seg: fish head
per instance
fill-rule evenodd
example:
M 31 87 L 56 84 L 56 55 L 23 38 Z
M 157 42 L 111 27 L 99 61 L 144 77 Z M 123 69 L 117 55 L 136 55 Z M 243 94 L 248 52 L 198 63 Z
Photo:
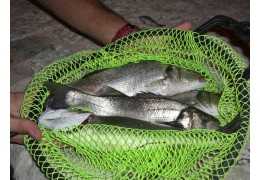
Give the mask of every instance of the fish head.
M 178 118 L 177 117 L 177 122 L 182 125 L 183 128 L 186 129 L 191 129 L 192 127 L 192 112 L 187 110 L 183 110 L 180 114 Z
M 172 66 L 171 67 L 167 69 L 167 76 L 164 80 L 164 84 L 166 84 L 168 91 L 168 95 L 173 95 L 189 91 L 198 90 L 204 87 L 206 83 L 206 80 L 199 74 L 195 72 L 190 71 L 176 67 Z
M 205 129 L 218 129 L 220 126 L 219 121 L 215 118 L 193 107 L 188 107 L 182 111 L 177 119 L 177 122 L 182 125 L 184 129 L 196 129 L 200 128 Z

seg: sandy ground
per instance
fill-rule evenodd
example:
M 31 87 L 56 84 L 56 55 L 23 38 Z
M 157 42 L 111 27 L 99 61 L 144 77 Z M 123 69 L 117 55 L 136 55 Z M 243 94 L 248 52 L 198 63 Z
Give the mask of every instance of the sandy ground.
M 66 56 L 78 51 L 87 49 L 87 50 L 99 48 L 100 47 L 88 39 L 72 31 L 49 15 L 28 1 L 24 0 L 11 0 L 11 86 L 11 90 L 16 91 L 23 91 L 26 86 L 34 74 L 48 64 L 52 63 L 57 58 Z M 142 16 L 149 16 L 158 22 L 169 27 L 173 27 L 183 21 L 190 21 L 195 28 L 210 18 L 218 14 L 223 14 L 242 21 L 249 21 L 249 1 L 241 0 L 221 0 L 217 1 L 213 0 L 164 0 L 160 1 L 156 0 L 126 0 L 122 1 L 110 0 L 102 0 L 105 4 L 132 23 L 141 27 L 150 27 L 156 25 L 149 22 L 142 22 L 139 17 Z M 32 180 L 33 179 L 45 179 L 28 154 L 25 150 L 23 146 L 14 145 L 10 145 L 11 153 L 11 163 L 14 168 L 14 174 L 16 179 Z M 249 179 L 249 166 L 250 162 L 249 153 L 250 150 L 248 145 L 240 161 L 231 171 L 226 179 L 243 180 Z

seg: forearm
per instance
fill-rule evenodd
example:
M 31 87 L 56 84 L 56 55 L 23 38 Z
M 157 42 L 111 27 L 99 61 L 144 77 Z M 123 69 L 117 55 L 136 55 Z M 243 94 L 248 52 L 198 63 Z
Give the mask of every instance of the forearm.
M 24 93 L 20 92 L 11 92 L 10 97 L 10 103 L 11 101 L 10 107 L 10 111 L 12 116 L 19 117 L 20 115 L 20 107 L 22 103 Z
M 101 3 L 97 0 L 37 0 L 40 4 L 52 12 L 56 16 L 65 22 L 69 25 L 75 28 L 84 34 L 103 44 L 109 43 L 120 28 L 121 28 L 127 23 L 124 19 L 107 8 Z

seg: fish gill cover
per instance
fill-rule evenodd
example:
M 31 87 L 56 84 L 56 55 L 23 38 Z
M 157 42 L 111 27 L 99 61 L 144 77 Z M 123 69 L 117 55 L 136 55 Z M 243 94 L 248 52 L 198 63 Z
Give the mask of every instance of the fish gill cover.
M 219 119 L 223 127 L 239 116 L 240 126 L 236 131 L 229 133 L 204 129 L 194 129 L 186 131 L 170 130 L 150 130 L 134 129 L 101 124 L 91 124 L 59 130 L 49 130 L 42 127 L 43 139 L 36 141 L 27 136 L 24 141 L 27 149 L 40 168 L 49 179 L 223 179 L 228 171 L 236 162 L 242 149 L 247 141 L 249 132 L 249 82 L 241 77 L 246 65 L 241 58 L 231 47 L 221 40 L 212 36 L 202 35 L 193 32 L 164 28 L 144 30 L 130 35 L 94 52 L 83 51 L 61 59 L 46 67 L 35 76 L 27 88 L 21 110 L 22 117 L 36 121 L 44 109 L 44 105 L 49 93 L 43 83 L 50 82 L 68 84 L 79 79 L 92 72 L 106 68 L 113 68 L 130 63 L 136 63 L 146 60 L 155 60 L 165 64 L 171 64 L 200 73 L 207 81 L 207 85 L 204 90 L 217 93 L 223 92 L 219 102 Z

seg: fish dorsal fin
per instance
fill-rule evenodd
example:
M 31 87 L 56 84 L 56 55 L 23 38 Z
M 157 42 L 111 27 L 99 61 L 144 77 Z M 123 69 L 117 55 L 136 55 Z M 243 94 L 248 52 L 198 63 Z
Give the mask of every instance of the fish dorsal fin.
M 137 94 L 136 93 L 135 97 L 139 97 L 150 98 L 159 98 L 162 97 L 160 98 L 164 97 L 164 96 L 153 94 L 155 93 L 147 92 L 141 92 Z
M 138 93 L 135 97 L 140 98 L 155 98 L 162 99 L 166 99 L 174 101 L 177 101 L 178 103 L 178 100 L 174 98 L 171 98 L 174 96 L 167 96 L 159 95 L 149 92 L 142 92 Z
M 173 101 L 178 102 L 177 100 L 173 99 L 171 99 L 171 96 L 167 96 L 159 95 L 152 93 L 148 92 L 150 93 L 139 93 L 134 97 L 141 98 L 147 98 L 160 99 L 164 99 Z
M 95 95 L 102 97 L 107 96 L 127 96 L 127 95 L 111 87 L 107 86 L 105 86 L 101 91 L 100 90 L 98 94 Z

